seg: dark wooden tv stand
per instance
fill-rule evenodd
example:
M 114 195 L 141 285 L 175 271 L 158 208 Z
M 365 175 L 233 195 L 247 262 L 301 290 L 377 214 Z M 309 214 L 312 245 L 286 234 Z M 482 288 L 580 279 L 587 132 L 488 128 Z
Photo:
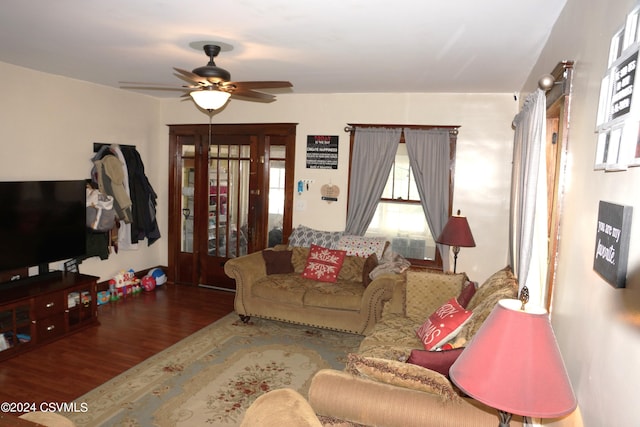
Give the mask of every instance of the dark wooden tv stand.
M 0 361 L 40 346 L 89 326 L 98 324 L 97 313 L 97 277 L 70 272 L 54 272 L 0 285 Z

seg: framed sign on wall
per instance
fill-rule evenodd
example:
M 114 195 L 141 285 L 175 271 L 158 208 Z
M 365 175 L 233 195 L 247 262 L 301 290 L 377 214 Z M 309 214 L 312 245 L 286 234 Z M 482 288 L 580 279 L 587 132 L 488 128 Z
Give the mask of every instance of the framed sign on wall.
M 312 135 L 307 135 L 306 167 L 312 169 L 337 169 L 338 165 L 338 136 Z
M 616 288 L 624 288 L 626 284 L 626 278 L 632 215 L 632 207 L 601 201 L 599 205 L 593 268 L 603 279 Z
M 610 171 L 624 170 L 631 166 L 640 166 L 640 93 L 635 84 L 637 74 L 640 45 L 640 7 L 636 7 L 627 17 L 625 24 L 611 39 L 607 69 L 601 83 L 600 97 L 596 122 L 596 131 L 598 135 L 594 169 Z

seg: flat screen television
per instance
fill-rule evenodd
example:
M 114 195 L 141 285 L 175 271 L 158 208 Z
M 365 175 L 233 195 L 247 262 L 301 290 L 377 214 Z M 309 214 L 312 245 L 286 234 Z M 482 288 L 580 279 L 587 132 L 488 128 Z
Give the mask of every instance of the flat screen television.
M 49 263 L 80 257 L 86 253 L 86 180 L 58 180 L 56 181 L 26 181 L 0 182 L 0 271 L 10 270 L 38 266 L 40 273 L 47 273 Z

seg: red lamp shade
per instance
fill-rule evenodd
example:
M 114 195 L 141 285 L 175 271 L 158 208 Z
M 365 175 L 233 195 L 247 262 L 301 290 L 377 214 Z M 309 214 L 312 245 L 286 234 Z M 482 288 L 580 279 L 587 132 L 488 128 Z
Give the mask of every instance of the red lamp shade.
M 477 400 L 502 412 L 538 418 L 552 418 L 566 415 L 575 410 L 577 404 L 546 310 L 539 308 L 528 308 L 521 310 L 520 300 L 503 299 L 498 303 L 475 336 L 450 369 L 450 378 L 463 392 Z
M 438 243 L 451 246 L 464 247 L 475 247 L 476 245 L 472 234 L 466 217 L 459 215 L 461 211 L 458 211 L 458 215 L 454 215 L 450 217 L 447 223 L 436 241 Z

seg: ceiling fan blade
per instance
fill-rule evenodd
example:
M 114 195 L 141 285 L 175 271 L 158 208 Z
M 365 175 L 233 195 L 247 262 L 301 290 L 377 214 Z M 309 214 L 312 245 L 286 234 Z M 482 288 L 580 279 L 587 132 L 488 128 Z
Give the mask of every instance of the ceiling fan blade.
M 178 73 L 177 76 L 183 79 L 192 83 L 195 83 L 201 86 L 207 86 L 212 85 L 207 79 L 189 71 L 174 67 L 174 70 Z
M 159 85 L 146 83 L 125 82 L 121 82 L 119 87 L 123 89 L 138 90 L 147 90 L 170 91 L 187 91 L 192 88 L 184 86 L 181 87 L 165 85 Z
M 270 102 L 275 101 L 276 97 L 273 95 L 263 93 L 254 91 L 249 89 L 236 89 L 230 92 L 232 97 L 250 98 L 253 100 L 257 100 L 261 101 Z
M 238 88 L 249 89 L 257 89 L 280 88 L 285 88 L 292 87 L 291 83 L 287 81 L 243 81 L 241 82 L 228 82 L 223 84 L 228 85 L 233 85 Z
M 118 82 L 120 86 L 146 86 L 161 87 L 174 88 L 178 88 L 182 87 L 175 84 L 156 83 L 148 82 L 140 82 L 124 81 L 120 81 Z

